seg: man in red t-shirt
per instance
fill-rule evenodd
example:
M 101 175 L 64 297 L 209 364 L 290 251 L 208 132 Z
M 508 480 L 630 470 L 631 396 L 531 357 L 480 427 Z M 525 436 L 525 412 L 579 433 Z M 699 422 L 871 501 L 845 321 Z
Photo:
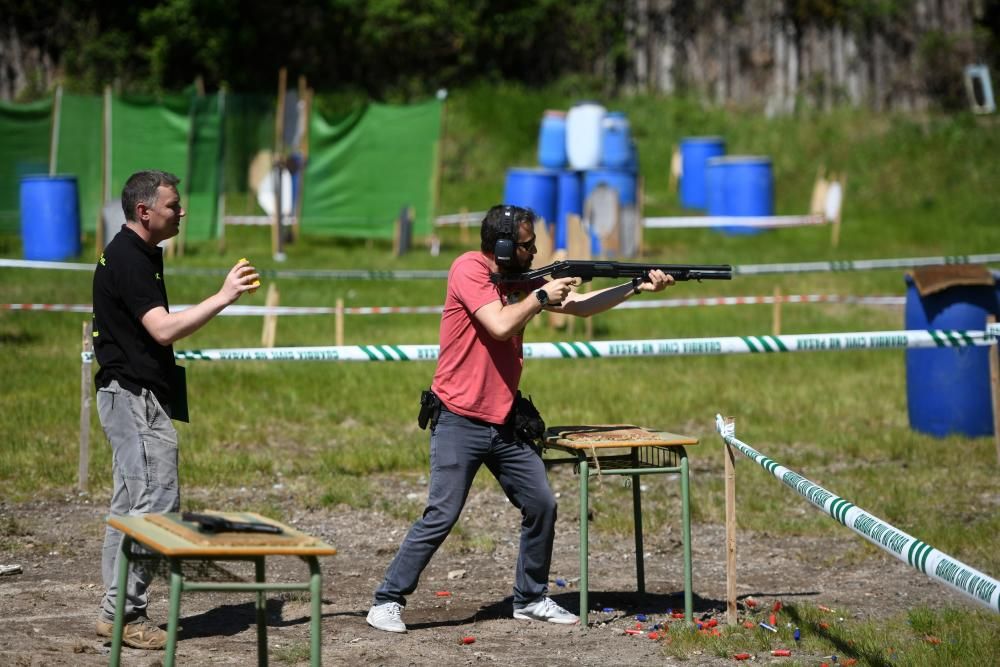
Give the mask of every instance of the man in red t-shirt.
M 521 537 L 513 593 L 513 618 L 575 625 L 580 619 L 546 596 L 556 518 L 556 501 L 548 484 L 544 465 L 534 444 L 520 440 L 515 431 L 511 413 L 523 366 L 522 341 L 524 328 L 530 319 L 545 309 L 586 317 L 610 309 L 640 291 L 658 292 L 674 282 L 672 277 L 658 270 L 650 273 L 650 281 L 636 286 L 632 282 L 584 294 L 571 291 L 573 278 L 494 284 L 490 273 L 521 273 L 529 269 L 535 252 L 534 213 L 524 208 L 500 205 L 489 210 L 481 225 L 481 250 L 464 253 L 451 266 L 440 330 L 440 354 L 431 389 L 440 402 L 440 414 L 431 427 L 431 472 L 427 505 L 421 517 L 413 524 L 376 592 L 367 620 L 372 627 L 389 632 L 407 632 L 401 616 L 406 596 L 415 590 L 422 572 L 457 520 L 479 467 L 485 464 L 500 484 L 511 503 L 522 512 Z

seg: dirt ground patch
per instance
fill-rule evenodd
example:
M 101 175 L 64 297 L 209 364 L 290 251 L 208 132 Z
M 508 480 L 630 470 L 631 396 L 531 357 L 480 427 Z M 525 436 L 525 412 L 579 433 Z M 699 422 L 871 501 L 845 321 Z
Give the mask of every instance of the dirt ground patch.
M 645 538 L 647 596 L 635 594 L 634 546 L 631 537 L 617 538 L 591 533 L 590 608 L 596 609 L 590 630 L 512 620 L 510 594 L 517 549 L 518 514 L 492 484 L 488 489 L 475 488 L 459 525 L 464 535 L 476 535 L 459 549 L 445 544 L 432 561 L 403 616 L 411 631 L 401 636 L 369 629 L 364 619 L 374 590 L 411 521 L 372 509 L 301 507 L 287 491 L 281 503 L 286 521 L 338 547 L 339 555 L 323 559 L 323 662 L 327 665 L 646 665 L 679 659 L 664 654 L 664 643 L 624 633 L 635 626 L 637 613 L 648 615 L 647 628 L 655 623 L 679 624 L 667 612 L 683 609 L 683 570 L 678 525 L 647 528 Z M 24 504 L 0 503 L 0 564 L 20 564 L 22 574 L 0 577 L 0 665 L 106 665 L 110 646 L 93 633 L 100 595 L 100 551 L 107 500 L 94 495 Z M 751 595 L 767 608 L 778 598 L 786 605 L 804 602 L 832 607 L 842 617 L 880 617 L 901 612 L 917 604 L 965 606 L 965 602 L 925 576 L 874 550 L 859 548 L 860 539 L 846 533 L 834 538 L 777 537 L 743 531 L 738 537 L 739 597 Z M 179 665 L 254 664 L 257 656 L 253 600 L 249 594 L 188 593 L 183 596 L 177 659 Z M 693 525 L 695 617 L 725 619 L 724 526 Z M 578 610 L 578 590 L 574 584 L 579 571 L 575 479 L 555 474 L 552 485 L 561 495 L 561 512 L 552 567 L 552 595 L 563 607 Z M 307 599 L 299 594 L 273 594 L 268 603 L 271 664 L 308 664 L 309 616 Z M 186 496 L 225 510 L 246 507 L 258 496 L 275 505 L 273 490 L 185 490 Z M 419 504 L 425 490 L 419 479 L 386 478 L 379 483 L 385 498 Z M 268 561 L 268 580 L 303 580 L 307 571 L 297 558 L 273 558 Z M 165 624 L 167 612 L 166 584 L 158 579 L 151 591 L 150 617 Z M 158 665 L 163 653 L 123 649 L 125 665 Z M 685 665 L 733 664 L 731 660 L 706 653 L 688 656 Z M 781 660 L 758 654 L 758 663 Z

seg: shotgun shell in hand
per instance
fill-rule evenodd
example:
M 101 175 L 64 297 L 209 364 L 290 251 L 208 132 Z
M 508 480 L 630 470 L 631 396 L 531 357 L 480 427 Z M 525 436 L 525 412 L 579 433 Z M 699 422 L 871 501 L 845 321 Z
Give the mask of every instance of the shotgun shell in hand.
M 252 295 L 255 293 L 260 286 L 260 280 L 255 280 L 251 285 L 251 289 L 248 290 L 248 293 Z M 240 258 L 239 262 L 245 262 L 249 263 L 249 260 L 244 257 Z

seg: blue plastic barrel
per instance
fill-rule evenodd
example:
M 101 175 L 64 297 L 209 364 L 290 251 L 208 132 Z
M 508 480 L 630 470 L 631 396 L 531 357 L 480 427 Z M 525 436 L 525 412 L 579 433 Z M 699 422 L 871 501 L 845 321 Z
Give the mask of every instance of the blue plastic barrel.
M 601 135 L 601 166 L 617 169 L 626 169 L 632 157 L 631 152 L 632 146 L 630 128 L 626 115 L 622 112 L 613 111 L 606 114 L 602 122 Z
M 556 172 L 551 170 L 532 168 L 510 168 L 507 172 L 503 199 L 504 203 L 532 209 L 538 217 L 544 219 L 550 226 L 556 222 Z
M 582 216 L 583 206 L 582 184 L 580 172 L 569 170 L 564 170 L 557 173 L 556 218 L 554 240 L 554 248 L 558 250 L 567 248 L 568 220 L 569 215 Z
M 542 167 L 554 169 L 564 169 L 567 164 L 566 141 L 566 112 L 554 110 L 548 110 L 544 112 L 539 131 L 538 148 L 538 161 Z
M 761 156 L 728 156 L 709 159 L 707 172 L 708 212 L 709 216 L 745 216 L 749 217 L 770 216 L 774 214 L 773 200 L 774 196 L 772 167 L 770 158 Z M 732 226 L 723 226 L 718 229 L 731 234 L 756 234 L 763 230 L 758 227 Z
M 57 176 L 35 175 L 22 177 L 20 181 L 20 206 L 21 232 L 24 258 L 29 260 L 60 261 L 78 256 L 81 252 L 80 227 L 77 181 L 74 176 Z
M 910 427 L 917 431 L 940 437 L 950 434 L 962 434 L 972 437 L 992 435 L 993 427 L 988 348 L 970 346 L 938 349 L 907 349 L 906 354 L 907 400 Z M 912 276 L 906 275 L 905 328 L 918 330 L 935 329 L 985 330 L 987 316 L 1000 314 L 996 287 L 989 286 L 957 286 L 924 296 L 920 295 Z
M 724 140 L 719 136 L 686 137 L 680 141 L 681 169 L 681 174 L 679 186 L 680 204 L 684 207 L 689 209 L 706 210 L 708 202 L 706 186 L 706 170 L 709 159 L 726 154 Z

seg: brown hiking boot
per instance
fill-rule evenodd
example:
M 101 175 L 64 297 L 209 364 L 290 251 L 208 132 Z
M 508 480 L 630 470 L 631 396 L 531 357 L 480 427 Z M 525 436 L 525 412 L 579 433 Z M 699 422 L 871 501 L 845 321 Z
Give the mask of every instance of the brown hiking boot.
M 154 624 L 147 618 L 141 617 L 123 627 L 122 643 L 133 648 L 150 650 L 163 649 L 167 641 L 167 633 Z M 96 623 L 96 632 L 98 636 L 112 638 L 114 624 L 99 617 Z

